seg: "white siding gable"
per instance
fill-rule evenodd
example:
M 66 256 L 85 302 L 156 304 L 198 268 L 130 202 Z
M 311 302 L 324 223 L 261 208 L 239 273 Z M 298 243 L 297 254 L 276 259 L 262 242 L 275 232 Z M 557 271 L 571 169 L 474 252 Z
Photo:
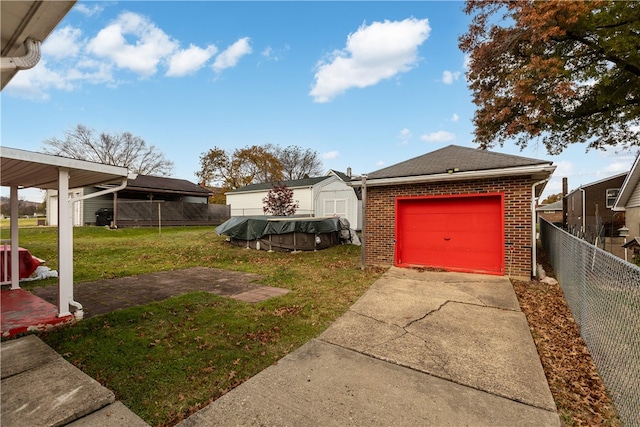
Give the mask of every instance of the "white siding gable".
M 640 182 L 635 188 L 630 197 L 626 205 L 627 208 L 634 207 L 640 207 Z

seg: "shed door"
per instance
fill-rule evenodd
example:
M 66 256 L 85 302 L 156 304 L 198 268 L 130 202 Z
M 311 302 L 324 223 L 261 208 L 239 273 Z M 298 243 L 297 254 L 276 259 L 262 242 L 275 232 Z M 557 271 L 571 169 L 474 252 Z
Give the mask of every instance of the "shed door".
M 397 198 L 396 203 L 396 250 L 395 261 L 397 266 L 424 266 L 456 271 L 475 272 L 504 275 L 504 231 L 503 196 L 499 194 L 481 195 L 419 197 Z

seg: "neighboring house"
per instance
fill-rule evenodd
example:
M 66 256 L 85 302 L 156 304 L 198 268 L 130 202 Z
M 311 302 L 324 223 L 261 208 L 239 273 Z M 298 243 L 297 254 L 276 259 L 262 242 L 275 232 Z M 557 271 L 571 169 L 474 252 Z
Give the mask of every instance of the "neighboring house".
M 138 175 L 135 179 L 129 180 L 126 187 L 116 193 L 82 200 L 83 197 L 99 191 L 106 187 L 89 187 L 69 189 L 70 196 L 79 201 L 73 202 L 72 211 L 74 225 L 101 225 L 97 212 L 108 210 L 110 213 L 109 222 L 115 221 L 118 226 L 136 226 L 157 225 L 159 218 L 165 225 L 189 225 L 221 223 L 228 217 L 228 207 L 220 206 L 227 214 L 219 220 L 213 221 L 208 203 L 210 191 L 187 180 L 152 176 Z M 57 214 L 58 192 L 50 189 L 47 193 L 47 221 L 49 225 L 56 225 L 58 221 Z
M 621 186 L 618 196 L 613 205 L 613 211 L 618 212 L 624 212 L 625 221 L 625 225 L 629 230 L 629 241 L 640 236 L 640 152 Z
M 362 188 L 365 207 L 364 231 L 365 241 L 365 261 L 367 265 L 440 268 L 446 270 L 504 275 L 529 280 L 535 270 L 535 226 L 534 206 L 555 168 L 552 162 L 451 145 L 441 149 L 368 174 L 365 182 L 355 181 L 351 185 Z
M 615 214 L 612 209 L 627 175 L 627 172 L 584 185 L 566 195 L 565 199 L 567 216 L 566 220 L 567 231 L 594 244 L 597 237 L 601 240 L 606 236 L 613 237 L 617 236 L 616 230 L 624 224 L 623 214 Z
M 563 200 L 560 200 L 553 203 L 545 205 L 538 206 L 536 209 L 536 213 L 539 218 L 543 218 L 548 221 L 560 227 L 564 226 L 563 225 Z
M 304 215 L 312 217 L 319 217 L 336 216 L 345 217 L 349 222 L 352 229 L 360 229 L 360 222 L 361 201 L 358 196 L 359 192 L 346 184 L 352 180 L 348 175 L 331 169 L 325 176 L 285 181 L 280 182 L 293 191 L 293 199 L 299 204 L 296 215 Z M 226 203 L 231 206 L 231 216 L 249 216 L 264 215 L 263 208 L 263 200 L 274 185 L 271 183 L 260 183 L 238 188 L 226 193 Z

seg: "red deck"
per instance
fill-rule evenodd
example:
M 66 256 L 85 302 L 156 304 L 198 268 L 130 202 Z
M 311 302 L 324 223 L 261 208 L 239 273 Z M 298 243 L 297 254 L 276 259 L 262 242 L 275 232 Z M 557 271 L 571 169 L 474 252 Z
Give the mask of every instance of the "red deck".
M 34 330 L 42 330 L 66 322 L 74 320 L 74 315 L 58 317 L 58 311 L 56 306 L 38 297 L 23 289 L 9 290 L 11 289 L 1 289 L 0 294 L 1 334 L 3 338 L 12 337 L 18 334 Z

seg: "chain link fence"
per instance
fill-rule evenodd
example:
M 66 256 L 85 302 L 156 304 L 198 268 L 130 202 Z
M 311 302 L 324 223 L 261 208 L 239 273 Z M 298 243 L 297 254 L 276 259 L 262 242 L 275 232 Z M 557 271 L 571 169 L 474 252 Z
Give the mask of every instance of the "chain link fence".
M 540 236 L 543 247 L 564 293 L 565 298 L 578 325 L 599 373 L 611 396 L 621 419 L 628 426 L 640 426 L 640 268 L 574 236 L 541 219 L 540 224 Z

